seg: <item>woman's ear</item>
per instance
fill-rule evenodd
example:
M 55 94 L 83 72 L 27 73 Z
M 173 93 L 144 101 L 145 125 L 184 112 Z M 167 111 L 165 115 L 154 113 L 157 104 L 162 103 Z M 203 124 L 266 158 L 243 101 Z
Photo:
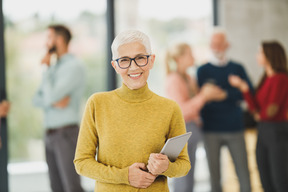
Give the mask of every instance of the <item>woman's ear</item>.
M 116 65 L 116 61 L 111 61 L 111 64 L 114 69 L 117 74 L 118 72 L 118 70 Z
M 154 65 L 155 59 L 155 54 L 151 54 L 150 58 L 149 56 L 150 61 L 149 68 L 152 69 Z

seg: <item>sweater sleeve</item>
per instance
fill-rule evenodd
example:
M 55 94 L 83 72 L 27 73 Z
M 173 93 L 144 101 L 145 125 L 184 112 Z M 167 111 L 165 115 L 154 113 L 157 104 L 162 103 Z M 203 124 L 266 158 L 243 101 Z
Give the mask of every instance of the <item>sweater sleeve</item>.
M 187 149 L 187 143 L 176 160 L 173 162 L 169 162 L 169 166 L 167 170 L 161 175 L 164 175 L 170 177 L 181 177 L 186 175 L 189 171 L 191 167 Z M 186 133 L 185 123 L 183 118 L 181 112 L 180 108 L 176 105 L 174 113 L 171 120 L 170 127 L 169 138 L 177 136 Z
M 269 87 L 266 87 L 265 92 L 266 92 L 265 97 L 265 102 L 263 102 L 264 94 L 262 93 L 263 94 L 261 100 L 262 100 L 260 108 L 261 109 L 260 112 L 261 119 L 270 120 L 272 119 L 279 114 L 280 105 L 287 99 L 287 88 L 286 90 L 283 86 L 283 83 L 285 86 L 285 79 L 282 79 L 281 76 L 275 76 L 271 81 L 269 85 Z
M 84 85 L 85 73 L 83 66 L 72 63 L 71 65 L 62 67 L 59 71 L 62 75 L 57 80 L 56 82 L 54 78 L 53 78 L 55 71 L 53 71 L 55 67 L 55 66 L 49 68 L 48 71 L 44 72 L 43 77 L 43 79 L 40 87 L 36 93 L 33 99 L 33 104 L 36 106 L 44 108 L 50 107 L 55 103 L 59 101 L 70 94 L 74 91 L 76 87 L 80 87 Z
M 79 133 L 74 162 L 77 173 L 81 175 L 85 176 L 104 183 L 119 184 L 129 184 L 128 177 L 128 171 L 129 167 L 121 168 L 123 169 L 113 166 L 106 165 L 99 162 L 95 159 L 96 153 L 96 149 L 98 145 L 98 137 L 95 118 L 97 118 L 95 115 L 96 107 L 93 101 L 93 96 L 88 101 L 86 105 L 85 111 L 83 116 Z
M 46 106 L 50 106 L 54 104 L 55 102 L 59 101 L 70 94 L 74 91 L 76 87 L 85 85 L 83 80 L 85 76 L 84 74 L 84 70 L 83 66 L 72 63 L 69 67 L 65 66 L 59 69 L 59 73 L 64 74 L 54 82 L 50 76 L 50 79 L 46 77 L 45 86 L 43 86 L 43 104 Z
M 249 90 L 245 92 L 244 91 L 243 96 L 245 100 L 248 105 L 249 109 L 251 112 L 255 112 L 258 111 L 259 108 L 256 101 L 254 95 L 249 91 L 251 90 Z
M 201 110 L 205 103 L 204 99 L 201 95 L 197 95 L 192 98 L 189 98 L 189 96 L 188 89 L 186 92 L 187 86 L 175 75 L 171 74 L 171 75 L 167 77 L 166 88 L 166 93 L 168 97 L 169 98 L 177 102 L 179 105 L 182 111 L 184 118 L 186 122 L 197 119 L 199 115 L 200 110 Z

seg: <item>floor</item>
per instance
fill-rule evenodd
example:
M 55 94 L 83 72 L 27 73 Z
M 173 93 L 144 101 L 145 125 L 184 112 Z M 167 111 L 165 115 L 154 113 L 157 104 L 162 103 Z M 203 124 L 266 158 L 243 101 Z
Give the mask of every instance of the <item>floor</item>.
M 25 163 L 9 164 L 8 168 L 9 172 L 9 182 L 10 192 L 50 192 L 49 186 L 49 182 L 47 172 L 47 167 L 45 162 L 33 162 L 31 163 Z M 209 174 L 207 164 L 205 151 L 201 142 L 197 151 L 196 157 L 197 156 L 195 172 L 195 188 L 194 192 L 210 192 L 209 178 Z M 247 130 L 245 133 L 245 137 L 247 144 L 248 159 L 251 176 L 252 188 L 252 192 L 263 192 L 259 178 L 255 157 L 256 130 Z M 222 172 L 223 192 L 239 192 L 239 186 L 237 178 L 235 173 L 233 164 L 228 150 L 224 147 L 221 152 L 222 156 Z M 94 181 L 88 178 L 82 177 L 82 182 L 83 186 L 87 192 L 92 192 L 94 187 Z M 169 179 L 169 186 L 173 185 L 173 180 Z
M 245 135 L 248 159 L 248 164 L 250 173 L 252 192 L 263 192 L 263 191 L 260 180 L 257 166 L 256 161 L 256 154 L 255 156 L 256 147 L 257 133 L 256 129 L 248 129 L 250 130 L 246 130 Z M 230 192 L 239 191 L 239 185 L 235 171 L 231 156 L 230 155 L 227 149 L 224 149 L 224 155 L 222 159 L 223 183 L 224 192 Z

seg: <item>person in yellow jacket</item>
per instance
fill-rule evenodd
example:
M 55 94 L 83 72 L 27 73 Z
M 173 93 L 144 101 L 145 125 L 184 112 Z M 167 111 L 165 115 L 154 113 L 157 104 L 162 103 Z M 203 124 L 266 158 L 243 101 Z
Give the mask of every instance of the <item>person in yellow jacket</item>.
M 153 67 L 156 55 L 152 54 L 150 41 L 147 35 L 137 30 L 128 30 L 122 32 L 116 36 L 111 46 L 113 59 L 111 63 L 116 72 L 121 76 L 123 82 L 121 87 L 112 91 L 93 94 L 88 100 L 86 106 L 82 120 L 79 133 L 74 162 L 77 173 L 95 180 L 95 192 L 99 191 L 104 192 L 122 192 L 145 191 L 162 192 L 169 191 L 167 177 L 178 177 L 185 176 L 191 168 L 186 145 L 178 157 L 174 162 L 170 161 L 167 156 L 159 153 L 167 140 L 169 138 L 177 136 L 186 133 L 185 124 L 183 116 L 179 106 L 172 100 L 159 96 L 151 91 L 148 87 L 147 82 L 149 72 Z

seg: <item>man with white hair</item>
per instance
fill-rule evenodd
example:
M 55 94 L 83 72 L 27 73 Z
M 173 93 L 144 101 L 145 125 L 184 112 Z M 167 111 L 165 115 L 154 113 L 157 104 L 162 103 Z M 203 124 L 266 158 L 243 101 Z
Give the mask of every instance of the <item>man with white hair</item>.
M 238 63 L 227 58 L 226 53 L 229 46 L 225 31 L 221 29 L 215 29 L 215 30 L 211 37 L 210 47 L 211 49 L 211 56 L 210 61 L 199 68 L 197 74 L 199 87 L 203 86 L 206 83 L 213 83 L 220 87 L 227 92 L 227 98 L 222 101 L 211 102 L 205 105 L 201 112 L 201 116 L 203 121 L 203 136 L 209 168 L 211 180 L 211 192 L 222 192 L 220 169 L 220 155 L 221 147 L 225 145 L 228 147 L 233 160 L 240 185 L 240 192 L 251 192 L 251 187 L 250 180 L 244 136 L 244 126 L 242 112 L 240 105 L 240 101 L 243 99 L 241 92 L 230 85 L 228 81 L 229 75 L 238 75 L 248 83 L 251 89 L 253 89 L 250 81 L 243 67 Z

